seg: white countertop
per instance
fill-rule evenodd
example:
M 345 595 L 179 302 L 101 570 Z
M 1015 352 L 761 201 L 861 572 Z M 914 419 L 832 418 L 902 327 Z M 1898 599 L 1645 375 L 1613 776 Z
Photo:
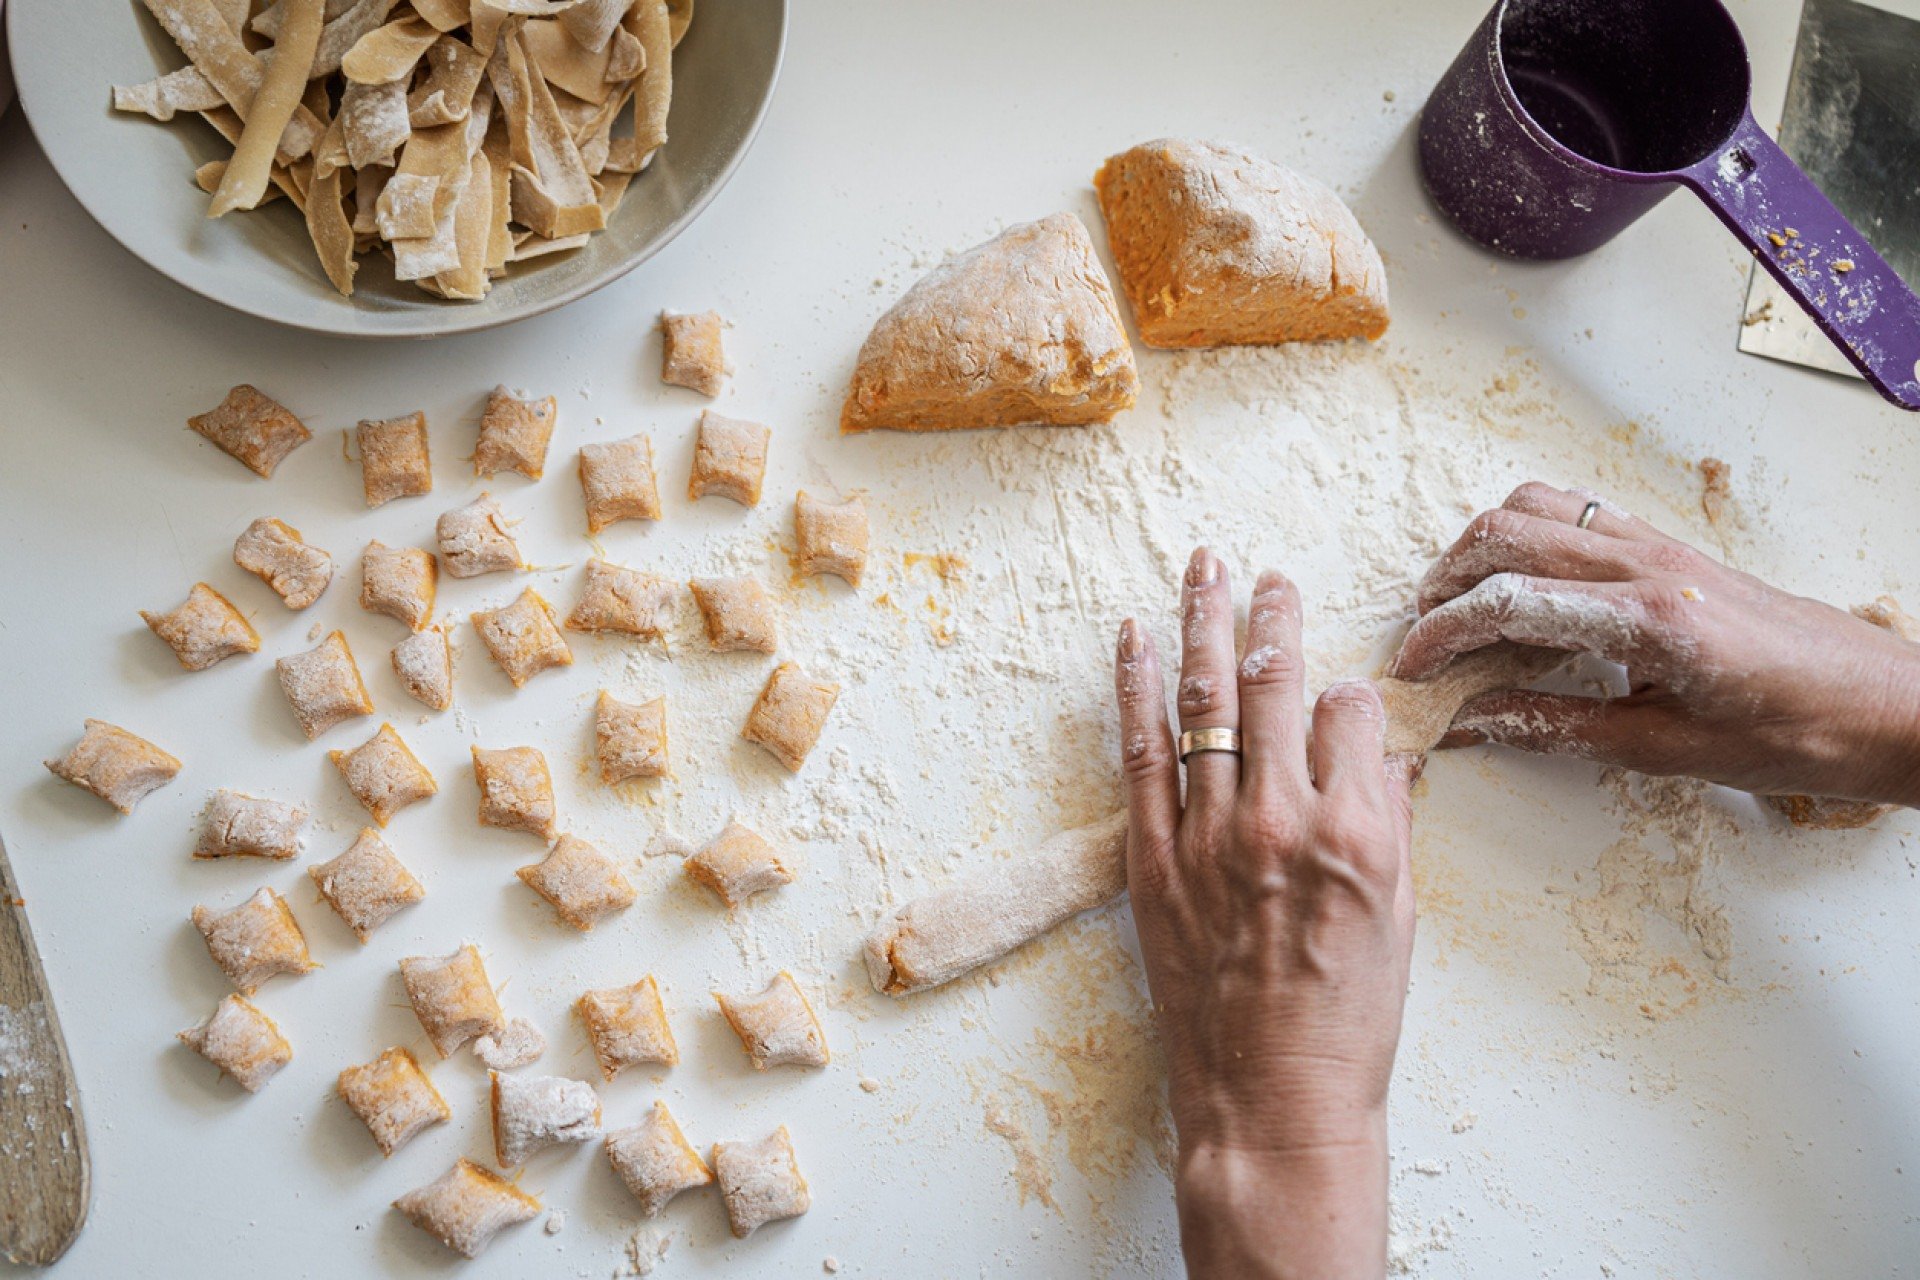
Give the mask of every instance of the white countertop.
M 1920 489 L 1920 425 L 1853 383 L 1736 354 L 1746 264 L 1704 209 L 1678 195 L 1599 255 L 1554 267 L 1497 262 L 1457 242 L 1418 194 L 1410 138 L 1419 102 L 1480 16 L 1476 3 L 923 5 L 799 4 L 774 114 L 735 183 L 685 236 L 632 276 L 582 303 L 504 331 L 418 346 L 327 342 L 246 322 L 167 283 L 118 250 L 63 193 L 15 113 L 0 121 L 0 671 L 0 818 L 80 1070 L 97 1180 L 91 1223 L 56 1275 L 447 1275 L 452 1260 L 384 1206 L 461 1155 L 487 1154 L 483 1072 L 467 1054 L 434 1069 L 456 1115 L 385 1162 L 330 1092 L 334 1073 L 397 1042 L 427 1051 L 394 977 L 396 958 L 480 942 L 507 1006 L 547 1031 L 546 1072 L 592 1073 L 568 1006 L 582 988 L 659 974 L 684 1056 L 677 1069 L 603 1090 L 610 1124 L 665 1096 L 697 1145 L 790 1125 L 815 1201 L 810 1215 L 734 1243 L 712 1195 L 688 1195 L 660 1216 L 665 1275 L 945 1275 L 1172 1274 L 1178 1255 L 1126 909 L 1095 915 L 983 977 L 898 1005 L 866 989 L 856 943 L 879 907 L 1112 801 L 1105 663 L 1118 618 L 1138 609 L 1166 630 L 1179 556 L 1215 538 L 1244 582 L 1258 559 L 1302 578 L 1320 674 L 1362 663 L 1352 638 L 1398 606 L 1353 598 L 1359 551 L 1409 575 L 1454 526 L 1524 476 L 1596 486 L 1752 571 L 1842 605 L 1890 592 L 1919 607 L 1913 494 Z M 1418 816 L 1422 925 L 1394 1100 L 1396 1264 L 1425 1276 L 1910 1274 L 1920 1253 L 1920 823 L 1907 812 L 1864 834 L 1794 834 L 1737 795 L 1683 796 L 1661 827 L 1585 766 L 1481 752 L 1434 762 Z M 1395 322 L 1380 350 L 1221 361 L 1142 351 L 1142 405 L 1102 432 L 839 439 L 834 421 L 853 353 L 875 315 L 939 255 L 1063 207 L 1097 223 L 1087 179 L 1104 155 L 1164 133 L 1233 138 L 1337 185 L 1388 257 Z M 543 594 L 569 605 L 583 556 L 573 458 L 579 442 L 649 430 L 660 455 L 667 519 L 608 531 L 612 557 L 681 576 L 731 563 L 783 583 L 794 488 L 867 489 L 883 554 L 863 591 L 782 587 L 788 652 L 848 685 L 818 754 L 793 781 L 733 737 L 765 668 L 677 647 L 672 660 L 581 637 L 577 665 L 512 692 L 461 627 L 458 712 L 420 717 L 385 668 L 399 626 L 357 608 L 358 548 L 369 539 L 426 545 L 434 516 L 479 491 L 464 467 L 479 398 L 497 381 L 560 396 L 562 421 L 542 484 L 498 478 Z M 639 866 L 640 904 L 584 938 L 563 932 L 510 873 L 538 855 L 532 839 L 475 827 L 467 745 L 542 745 L 573 829 L 627 856 L 662 827 L 702 840 L 736 809 L 806 861 L 800 881 L 730 923 L 661 860 Z M 347 630 L 380 706 L 439 776 L 443 794 L 397 818 L 387 834 L 430 893 L 361 948 L 313 896 L 301 867 L 343 849 L 361 821 L 324 754 L 360 742 L 374 722 L 300 740 L 271 674 L 315 624 Z M 231 903 L 263 882 L 287 893 L 325 969 L 261 990 L 297 1055 L 283 1075 L 249 1098 L 172 1041 L 226 989 L 185 917 L 195 902 Z M 767 500 L 754 512 L 680 496 L 698 398 L 658 385 L 655 313 L 712 306 L 730 319 L 735 376 L 717 406 L 774 427 Z M 536 1156 L 522 1182 L 568 1215 L 558 1235 L 519 1227 L 462 1275 L 613 1275 L 639 1222 L 597 1149 Z M 705 993 L 756 985 L 785 965 L 818 995 L 836 1060 L 823 1073 L 751 1073 Z M 597 687 L 668 694 L 679 776 L 646 800 L 610 796 L 586 772 L 588 706 Z M 120 723 L 181 755 L 187 772 L 124 820 L 43 770 L 90 715 Z M 318 820 L 300 864 L 210 865 L 186 857 L 199 804 L 219 785 L 310 802 Z M 317 430 L 270 484 L 257 481 L 183 428 L 238 381 L 257 382 Z M 418 409 L 433 423 L 435 494 L 366 512 L 337 434 L 358 419 Z M 204 577 L 256 617 L 263 653 L 186 675 L 134 612 L 169 607 Z M 339 581 L 298 617 L 229 562 L 233 535 L 260 514 L 280 515 L 334 554 Z M 1742 1 L 1763 121 L 1782 96 L 1797 6 Z M 1690 463 L 1709 453 L 1732 463 L 1744 528 L 1706 528 Z M 1645 929 L 1604 974 L 1591 967 L 1596 884 Z M 519 580 L 442 581 L 444 617 L 507 599 Z M 1340 416 L 1345 368 L 1380 383 L 1392 423 Z M 1706 919 L 1731 941 L 1721 969 L 1673 919 Z M 964 557 L 951 585 L 902 552 Z M 1334 519 L 1351 493 L 1353 511 L 1394 513 L 1378 531 Z

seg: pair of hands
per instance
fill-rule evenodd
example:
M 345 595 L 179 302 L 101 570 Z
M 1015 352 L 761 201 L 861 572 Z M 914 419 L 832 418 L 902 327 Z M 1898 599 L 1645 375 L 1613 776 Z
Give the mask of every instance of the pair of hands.
M 1177 1186 L 1184 1248 L 1195 1273 L 1378 1277 L 1386 1238 L 1386 1098 L 1401 1021 L 1414 928 L 1408 787 L 1418 762 L 1384 756 L 1385 710 L 1371 681 L 1342 681 L 1320 695 L 1305 731 L 1300 594 L 1281 574 L 1264 572 L 1254 586 L 1244 655 L 1236 652 L 1231 584 L 1217 556 L 1197 550 L 1183 582 L 1177 710 L 1180 728 L 1238 727 L 1243 755 L 1197 754 L 1187 762 L 1183 797 L 1159 658 L 1149 635 L 1132 619 L 1122 627 L 1115 673 L 1129 814 L 1129 878 L 1136 924 L 1169 1059 L 1170 1100 L 1181 1143 Z M 1738 787 L 1920 804 L 1920 649 L 1831 607 L 1784 593 L 1721 565 L 1611 506 L 1576 527 L 1591 497 L 1530 483 L 1475 520 L 1428 574 L 1393 674 L 1413 681 L 1433 675 L 1459 654 L 1502 640 L 1594 653 L 1626 667 L 1631 692 L 1609 700 L 1516 691 L 1491 694 L 1462 708 L 1446 746 L 1488 741 L 1591 758 L 1650 773 L 1688 773 Z

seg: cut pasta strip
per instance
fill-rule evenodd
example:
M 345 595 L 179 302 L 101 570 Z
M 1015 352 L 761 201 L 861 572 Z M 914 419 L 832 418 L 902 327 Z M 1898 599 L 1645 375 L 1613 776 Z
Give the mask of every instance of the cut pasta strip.
M 340 70 L 349 84 L 374 85 L 405 82 L 431 46 L 440 39 L 440 32 L 424 19 L 413 17 L 390 22 L 363 35 L 347 50 L 341 61 Z
M 715 1179 L 712 1171 L 689 1143 L 664 1103 L 656 1100 L 645 1119 L 631 1126 L 606 1133 L 605 1148 L 612 1167 L 638 1202 L 643 1216 L 651 1218 L 683 1191 L 710 1184 Z
M 691 389 L 709 397 L 718 395 L 729 371 L 722 345 L 723 322 L 717 313 L 710 311 L 696 314 L 661 313 L 660 323 L 663 339 L 662 382 Z M 659 0 L 643 0 L 641 8 L 659 4 Z
M 382 724 L 373 737 L 350 752 L 330 751 L 329 758 L 340 771 L 350 792 L 369 812 L 378 826 L 384 827 L 397 812 L 436 793 L 437 785 L 431 774 L 406 745 L 390 724 Z
M 339 120 L 349 164 L 357 171 L 374 166 L 393 167 L 398 152 L 411 135 L 412 126 L 404 80 L 377 84 L 349 84 L 343 92 Z
M 773 653 L 779 644 L 771 599 L 756 578 L 736 577 L 691 580 L 689 585 L 703 617 L 710 646 L 716 652 L 741 651 Z
M 187 419 L 190 428 L 263 478 L 269 478 L 288 454 L 311 438 L 311 432 L 295 415 L 251 385 L 241 384 L 232 388 L 218 407 Z
M 292 1048 L 272 1019 L 240 995 L 230 994 L 222 998 L 213 1013 L 199 1025 L 179 1033 L 177 1039 L 205 1058 L 249 1092 L 256 1092 L 292 1060 Z
M 313 650 L 277 660 L 276 668 L 281 688 L 308 740 L 347 720 L 372 714 L 374 708 L 343 634 L 334 630 Z
M 620 441 L 587 444 L 581 448 L 579 467 L 589 532 L 596 535 L 617 521 L 630 519 L 659 520 L 662 513 L 650 441 L 646 435 L 638 434 Z
M 542 478 L 548 448 L 557 418 L 557 402 L 553 396 L 524 400 L 516 398 L 503 386 L 498 386 L 490 393 L 480 424 L 478 441 L 473 460 L 477 474 L 490 477 L 500 471 L 515 471 L 533 480 Z
M 256 575 L 280 596 L 289 609 L 305 609 L 317 600 L 330 583 L 332 574 L 331 556 L 325 551 L 306 543 L 298 530 L 277 519 L 264 517 L 253 520 L 235 541 L 233 559 L 238 566 Z
M 714 993 L 722 1013 L 738 1036 L 756 1071 L 779 1065 L 824 1067 L 831 1061 L 824 1033 L 808 1001 L 789 972 L 782 970 L 760 993 L 738 996 Z
M 706 409 L 700 417 L 696 447 L 689 485 L 689 498 L 696 499 L 713 493 L 747 506 L 753 506 L 759 501 L 765 472 L 770 430 L 761 424 L 727 417 Z
M 663 640 L 677 587 L 672 581 L 594 558 L 588 560 L 581 598 L 564 623 L 566 629 L 589 633 L 619 632 L 650 640 Z
M 363 488 L 367 507 L 375 508 L 397 498 L 424 495 L 433 489 L 425 413 L 417 411 L 396 418 L 360 421 L 356 429 L 363 473 Z M 397 172 L 383 190 L 381 199 L 384 204 L 402 178 Z
M 642 69 L 636 85 L 636 117 L 634 135 L 639 153 L 648 157 L 667 141 L 667 122 L 672 90 L 672 46 L 678 42 L 669 5 L 661 0 L 636 0 L 623 19 L 623 25 L 642 47 Z
M 338 1096 L 364 1124 L 384 1156 L 390 1156 L 424 1129 L 451 1119 L 451 1109 L 409 1049 L 392 1046 L 371 1062 L 346 1068 L 339 1073 L 336 1086 Z
M 323 269 L 329 280 L 343 296 L 351 296 L 357 264 L 354 254 L 355 238 L 344 204 L 344 170 L 342 163 L 316 163 L 304 211 L 307 229 Z M 344 146 L 343 122 L 336 116 L 324 141 L 323 146 Z
M 678 1064 L 679 1056 L 654 976 L 650 975 L 629 986 L 586 991 L 574 1006 L 585 1024 L 589 1041 L 604 1078 L 611 1082 L 624 1068 L 640 1065 L 672 1066 Z
M 523 686 L 532 676 L 552 667 L 570 665 L 573 660 L 572 653 L 555 621 L 551 606 L 529 587 L 511 604 L 498 610 L 477 612 L 472 615 L 474 625 L 495 662 L 516 687 Z
M 124 814 L 129 814 L 142 798 L 173 779 L 183 767 L 180 760 L 144 739 L 108 722 L 87 718 L 82 738 L 63 758 L 45 761 L 46 767 L 57 776 L 92 793 Z
M 407 95 L 410 124 L 414 128 L 431 128 L 467 119 L 473 99 L 486 69 L 487 59 L 458 37 L 446 35 L 427 51 L 428 72 Z
M 515 875 L 553 906 L 562 921 L 580 932 L 590 931 L 601 916 L 628 908 L 636 898 L 636 891 L 620 870 L 616 861 L 589 843 L 564 833 L 555 842 L 542 862 L 519 868 Z
M 839 684 L 810 677 L 796 664 L 789 662 L 776 667 L 750 713 L 742 732 L 743 739 L 762 746 L 790 771 L 798 772 L 814 747 L 840 691 Z
M 192 855 L 195 859 L 213 859 L 242 856 L 287 860 L 298 856 L 308 812 L 300 806 L 246 795 L 230 789 L 214 790 L 205 809 L 200 834 Z
M 477 1258 L 502 1229 L 530 1220 L 542 1210 L 541 1202 L 490 1170 L 461 1157 L 450 1171 L 428 1185 L 404 1194 L 393 1202 L 393 1207 L 415 1225 L 453 1251 L 468 1259 Z
M 639 704 L 623 702 L 602 689 L 596 703 L 595 714 L 596 753 L 602 779 L 609 785 L 633 778 L 655 778 L 668 776 L 669 764 L 665 698 L 661 697 Z
M 260 636 L 233 604 L 206 582 L 195 583 L 184 603 L 165 613 L 139 612 L 150 629 L 172 649 L 181 666 L 189 671 L 201 671 L 227 658 L 259 650 Z
M 799 571 L 804 576 L 837 575 L 857 589 L 860 584 L 869 553 L 870 531 L 865 503 L 858 496 L 837 504 L 815 499 L 803 490 L 796 496 L 795 521 Z
M 177 112 L 197 113 L 224 107 L 226 100 L 197 67 L 190 64 L 140 84 L 112 87 L 112 105 L 114 110 L 129 113 L 144 114 L 160 122 L 170 121 Z
M 453 679 L 450 644 L 445 629 L 436 625 L 411 635 L 394 647 L 391 653 L 391 662 L 397 678 L 408 695 L 431 709 L 443 711 L 451 708 Z
M 265 193 L 280 140 L 297 112 L 319 49 L 323 25 L 322 0 L 285 0 L 288 9 L 266 68 L 244 111 L 246 125 L 209 207 L 209 217 L 218 218 L 234 210 L 255 208 Z
M 301 930 L 284 899 L 270 887 L 263 887 L 245 902 L 223 912 L 197 905 L 190 914 L 193 923 L 203 936 L 210 955 L 243 995 L 251 995 L 262 983 L 281 974 L 300 976 L 315 968 Z
M 480 794 L 478 819 L 482 825 L 531 833 L 546 839 L 553 838 L 556 817 L 551 775 L 544 755 L 533 746 L 488 750 L 475 746 L 471 750 L 475 779 Z
M 514 220 L 551 239 L 603 230 L 605 218 L 574 139 L 561 116 L 545 77 L 531 62 L 517 29 L 505 38 L 506 61 L 490 64 L 490 77 L 507 118 L 513 152 L 512 191 Z
M 729 909 L 756 895 L 793 882 L 794 872 L 766 840 L 736 820 L 730 822 L 712 842 L 683 863 L 689 877 L 713 891 Z
M 425 889 L 373 828 L 363 828 L 353 844 L 339 856 L 307 869 L 321 895 L 362 943 L 367 941 L 373 930 L 394 914 L 424 899 Z
M 731 1232 L 737 1238 L 744 1238 L 768 1222 L 800 1216 L 811 1208 L 810 1190 L 797 1165 L 789 1131 L 784 1124 L 759 1142 L 723 1142 L 714 1144 L 712 1162 L 727 1211 Z
M 484 492 L 471 503 L 443 514 L 437 522 L 437 535 L 440 552 L 448 573 L 455 578 L 469 578 L 486 574 L 521 569 L 523 562 L 517 544 L 509 531 L 513 523 L 491 494 Z
M 409 1002 L 437 1052 L 445 1059 L 478 1035 L 501 1030 L 506 1022 L 476 947 L 469 943 L 445 957 L 409 957 L 399 963 Z
M 600 1135 L 601 1108 L 598 1097 L 589 1083 L 560 1077 L 517 1077 L 490 1070 L 492 1120 L 496 1158 L 502 1167 L 511 1168 L 524 1164 L 529 1157 L 548 1146 L 586 1142 Z
M 416 632 L 424 628 L 431 618 L 437 587 L 437 563 L 432 553 L 418 548 L 392 548 L 374 539 L 364 550 L 362 560 L 362 585 L 360 602 L 363 609 L 392 617 Z
M 261 59 L 251 53 L 209 0 L 143 0 L 146 7 L 193 64 L 220 93 L 232 110 L 244 119 L 266 75 Z M 308 154 L 324 129 L 317 118 L 303 106 L 296 106 L 291 120 L 278 142 L 278 155 L 287 162 Z
M 620 29 L 620 20 L 631 6 L 631 0 L 582 0 L 558 14 L 558 22 L 581 47 L 589 51 L 597 52 L 605 48 L 615 32 Z

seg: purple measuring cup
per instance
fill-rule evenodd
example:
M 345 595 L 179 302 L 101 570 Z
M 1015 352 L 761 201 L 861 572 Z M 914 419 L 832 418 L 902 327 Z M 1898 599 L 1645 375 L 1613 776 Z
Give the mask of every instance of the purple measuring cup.
M 1419 144 L 1424 184 L 1437 204 L 1467 237 L 1514 257 L 1557 260 L 1600 247 L 1680 184 L 1695 192 L 1886 398 L 1904 409 L 1920 410 L 1920 299 L 1760 127 L 1750 111 L 1750 65 L 1738 28 L 1720 0 L 1499 0 L 1432 93 L 1421 118 Z

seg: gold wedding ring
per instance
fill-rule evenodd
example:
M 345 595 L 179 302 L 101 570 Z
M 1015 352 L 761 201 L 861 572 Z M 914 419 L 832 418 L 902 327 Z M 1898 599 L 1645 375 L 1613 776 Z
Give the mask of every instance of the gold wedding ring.
M 1220 752 L 1238 756 L 1242 752 L 1240 731 L 1234 728 L 1214 727 L 1181 732 L 1178 740 L 1179 758 L 1183 763 L 1190 755 L 1207 752 Z
M 1588 500 L 1575 523 L 1576 527 L 1584 530 L 1589 528 L 1594 517 L 1602 507 L 1602 503 L 1597 500 Z

